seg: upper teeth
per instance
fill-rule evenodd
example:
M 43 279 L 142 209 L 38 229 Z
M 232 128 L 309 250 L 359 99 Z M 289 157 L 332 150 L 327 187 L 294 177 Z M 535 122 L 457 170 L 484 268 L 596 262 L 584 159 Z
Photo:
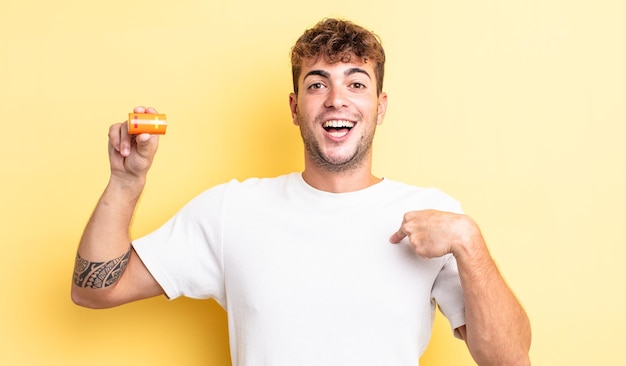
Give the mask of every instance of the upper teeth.
M 328 121 L 323 124 L 324 129 L 325 128 L 350 128 L 354 127 L 355 123 L 350 121 L 344 120 L 331 120 L 333 121 Z

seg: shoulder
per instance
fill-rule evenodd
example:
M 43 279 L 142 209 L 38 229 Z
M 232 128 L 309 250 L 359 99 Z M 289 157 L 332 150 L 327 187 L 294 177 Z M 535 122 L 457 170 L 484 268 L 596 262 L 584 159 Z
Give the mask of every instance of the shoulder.
M 233 179 L 227 182 L 210 187 L 200 194 L 200 196 L 210 196 L 227 194 L 233 191 L 241 192 L 268 189 L 273 189 L 281 187 L 289 183 L 291 179 L 292 174 L 283 175 L 275 177 L 267 178 L 252 177 L 241 180 L 237 179 Z
M 274 199 L 278 196 L 283 195 L 287 187 L 292 183 L 293 179 L 292 174 L 282 175 L 282 176 L 266 178 L 251 177 L 241 180 L 235 179 L 212 187 L 200 194 L 199 199 L 204 202 L 209 201 L 215 202 L 217 200 L 230 203 L 241 202 L 249 202 L 264 201 Z
M 435 187 L 427 187 L 419 186 L 385 178 L 385 190 L 386 194 L 393 196 L 402 201 L 408 202 L 417 209 L 434 209 L 458 213 L 462 213 L 461 205 L 459 201 L 447 193 Z
M 242 180 L 233 179 L 229 182 L 224 184 L 226 190 L 244 192 L 249 191 L 256 192 L 264 190 L 268 190 L 269 191 L 283 188 L 292 183 L 294 174 L 280 175 L 282 176 L 261 178 L 257 177 L 253 177 Z

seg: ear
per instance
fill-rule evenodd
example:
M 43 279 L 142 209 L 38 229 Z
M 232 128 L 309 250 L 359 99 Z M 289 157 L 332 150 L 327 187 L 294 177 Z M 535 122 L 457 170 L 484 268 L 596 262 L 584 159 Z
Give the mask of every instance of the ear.
M 290 93 L 289 97 L 289 101 L 292 118 L 293 124 L 297 126 L 300 124 L 298 124 L 297 113 L 297 95 L 294 93 Z
M 386 112 L 388 102 L 387 98 L 387 94 L 385 92 L 381 92 L 381 93 L 378 97 L 378 102 L 377 121 L 377 125 L 381 125 L 383 122 Z

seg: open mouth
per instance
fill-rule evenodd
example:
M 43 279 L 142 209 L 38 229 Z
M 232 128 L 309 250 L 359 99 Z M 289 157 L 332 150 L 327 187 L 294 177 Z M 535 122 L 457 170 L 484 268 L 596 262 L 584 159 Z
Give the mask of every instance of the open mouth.
M 326 121 L 323 125 L 323 127 L 331 136 L 336 137 L 342 137 L 348 134 L 355 124 L 354 122 L 346 120 L 332 120 Z

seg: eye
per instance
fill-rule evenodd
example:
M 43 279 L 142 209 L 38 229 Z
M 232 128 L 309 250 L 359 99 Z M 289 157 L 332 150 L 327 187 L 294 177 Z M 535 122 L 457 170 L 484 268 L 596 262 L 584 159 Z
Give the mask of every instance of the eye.
M 322 89 L 324 87 L 323 83 L 319 82 L 318 83 L 314 83 L 310 85 L 309 85 L 308 89 L 314 90 L 318 89 Z
M 355 82 L 351 84 L 351 87 L 355 89 L 365 89 L 367 86 L 364 84 L 359 82 Z

